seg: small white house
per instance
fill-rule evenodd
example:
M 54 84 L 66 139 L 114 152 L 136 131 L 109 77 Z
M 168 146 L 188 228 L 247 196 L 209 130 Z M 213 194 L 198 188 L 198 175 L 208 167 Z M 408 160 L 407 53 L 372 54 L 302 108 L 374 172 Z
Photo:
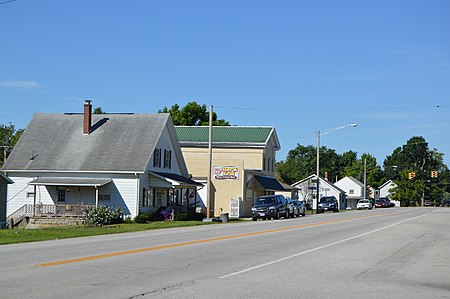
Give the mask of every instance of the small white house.
M 169 114 L 92 114 L 92 107 L 90 101 L 86 101 L 83 113 L 59 114 L 50 114 L 36 113 L 30 122 L 2 168 L 3 172 L 15 183 L 8 185 L 6 215 L 16 219 L 30 213 L 67 214 L 88 205 L 99 205 L 122 208 L 126 216 L 134 217 L 144 211 L 155 212 L 162 207 L 173 206 L 191 207 L 196 204 L 189 201 L 189 196 L 200 184 L 189 179 L 187 169 L 173 124 Z
M 357 202 L 364 197 L 364 184 L 362 183 L 356 179 L 350 176 L 346 176 L 335 183 L 334 185 L 345 191 L 346 195 L 347 207 L 349 207 L 353 209 L 356 209 Z
M 317 182 L 317 176 L 314 174 L 308 177 L 297 182 L 291 185 L 298 189 L 298 195 L 299 199 L 311 205 L 311 206 L 315 211 L 317 204 L 316 198 Z M 319 199 L 326 196 L 335 196 L 338 201 L 339 209 L 345 209 L 346 205 L 345 204 L 345 191 L 328 181 L 322 178 L 319 178 Z
M 391 199 L 393 194 L 394 194 L 393 189 L 398 186 L 391 180 L 389 180 L 387 181 L 379 187 L 379 197 L 387 197 L 392 200 L 390 201 L 396 204 L 395 205 L 399 207 L 401 202 L 394 200 Z

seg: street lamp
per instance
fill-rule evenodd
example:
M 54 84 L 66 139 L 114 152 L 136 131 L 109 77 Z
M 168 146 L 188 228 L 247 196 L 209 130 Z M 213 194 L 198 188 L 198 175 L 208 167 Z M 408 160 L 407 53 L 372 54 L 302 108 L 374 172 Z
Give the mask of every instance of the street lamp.
M 316 173 L 317 177 L 316 190 L 316 214 L 318 209 L 319 197 L 320 175 L 320 136 L 322 136 L 335 131 L 348 127 L 355 127 L 358 125 L 354 123 L 350 124 L 349 124 L 338 127 L 337 128 L 329 129 L 321 133 L 319 129 L 317 132 L 317 162 L 316 167 L 317 165 Z

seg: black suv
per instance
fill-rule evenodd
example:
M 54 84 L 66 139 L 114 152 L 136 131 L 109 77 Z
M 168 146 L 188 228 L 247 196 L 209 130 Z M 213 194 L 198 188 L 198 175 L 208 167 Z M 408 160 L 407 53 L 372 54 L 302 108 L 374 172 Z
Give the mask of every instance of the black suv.
M 326 211 L 331 210 L 334 212 L 339 212 L 339 209 L 337 199 L 334 197 L 336 196 L 330 196 L 326 197 L 322 197 L 319 202 L 317 210 L 317 213 L 323 213 Z
M 288 203 L 283 195 L 270 195 L 264 196 L 259 197 L 253 205 L 252 210 L 252 220 L 255 221 L 259 218 L 266 219 L 270 220 L 271 218 L 278 219 L 282 216 L 285 218 L 289 218 L 289 210 Z

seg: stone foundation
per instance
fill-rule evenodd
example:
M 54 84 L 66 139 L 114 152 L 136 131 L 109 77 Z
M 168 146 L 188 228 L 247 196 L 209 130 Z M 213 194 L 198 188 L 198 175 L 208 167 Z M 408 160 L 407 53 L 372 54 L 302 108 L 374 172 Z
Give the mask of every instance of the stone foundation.
M 35 218 L 30 218 L 28 223 L 25 228 L 26 229 L 35 229 L 48 227 L 61 226 L 68 226 L 75 225 L 84 224 L 84 219 L 79 217 L 33 217 Z

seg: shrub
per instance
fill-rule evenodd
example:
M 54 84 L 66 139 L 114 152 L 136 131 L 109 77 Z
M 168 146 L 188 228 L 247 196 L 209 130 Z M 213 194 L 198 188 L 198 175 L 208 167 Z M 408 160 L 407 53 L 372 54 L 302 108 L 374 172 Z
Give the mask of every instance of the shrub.
M 142 212 L 134 218 L 134 221 L 137 223 L 146 223 L 151 220 L 152 214 L 148 212 L 147 212 Z
M 184 221 L 195 220 L 199 221 L 203 220 L 206 216 L 202 213 L 188 212 L 189 213 L 183 212 L 179 212 L 181 213 L 175 213 L 175 221 Z
M 123 210 L 120 208 L 116 208 L 115 210 L 110 207 L 100 206 L 93 206 L 85 209 L 85 223 L 92 225 L 103 225 L 120 223 L 122 222 Z

